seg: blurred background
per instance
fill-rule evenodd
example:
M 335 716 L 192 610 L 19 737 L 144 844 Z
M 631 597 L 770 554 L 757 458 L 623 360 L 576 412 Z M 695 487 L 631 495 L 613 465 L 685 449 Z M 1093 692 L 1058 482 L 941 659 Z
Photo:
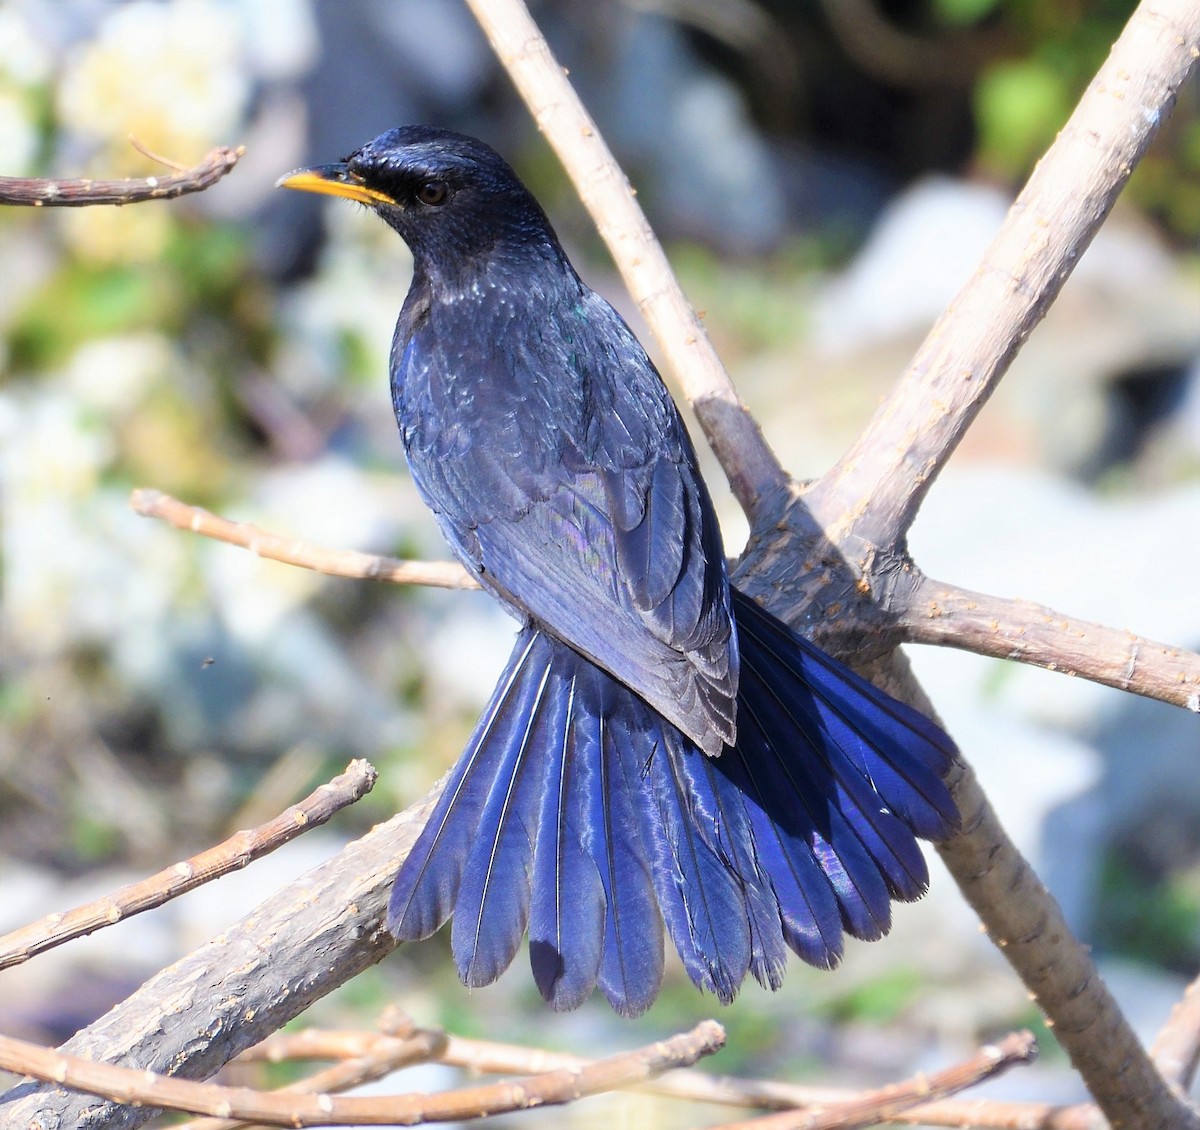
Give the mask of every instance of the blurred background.
M 582 208 L 459 0 L 6 0 L 0 4 L 0 175 L 145 176 L 157 171 L 127 140 L 190 165 L 216 143 L 247 146 L 238 170 L 204 195 L 119 209 L 0 210 L 0 481 L 3 541 L 0 651 L 0 931 L 93 897 L 273 815 L 359 755 L 382 771 L 371 797 L 278 855 L 154 913 L 0 975 L 0 1031 L 56 1042 L 372 823 L 417 800 L 456 757 L 512 643 L 513 627 L 487 598 L 329 579 L 173 530 L 128 510 L 129 489 L 146 485 L 282 534 L 339 547 L 430 558 L 446 553 L 404 470 L 386 388 L 387 348 L 411 267 L 402 243 L 363 209 L 271 187 L 291 167 L 337 159 L 396 123 L 426 122 L 480 135 L 507 155 L 542 199 L 584 276 L 638 323 Z M 1121 0 L 547 0 L 533 9 L 619 158 L 742 392 L 788 468 L 815 478 L 844 450 L 977 260 L 1135 5 Z M 1196 648 L 1200 639 L 1200 89 L 1193 81 L 1093 247 L 937 485 L 911 537 L 916 558 L 929 574 Z M 925 648 L 912 656 L 937 708 L 1141 1030 L 1152 1033 L 1200 961 L 1200 730 L 1185 712 L 1017 665 Z M 442 937 L 401 951 L 313 1010 L 311 1022 L 367 1025 L 388 1001 L 457 1032 L 591 1051 L 630 1045 L 718 1011 L 732 1038 L 713 1068 L 827 1083 L 876 1083 L 937 1066 L 1037 1014 L 936 863 L 930 898 L 897 911 L 893 938 L 870 947 L 854 942 L 835 976 L 796 966 L 778 995 L 749 987 L 730 1010 L 699 997 L 676 969 L 656 1009 L 630 1025 L 595 1001 L 573 1016 L 547 1016 L 521 958 L 498 986 L 468 994 L 455 980 Z M 1068 1101 L 1081 1096 L 1043 1029 L 1043 1060 L 992 1091 Z M 707 1115 L 625 1096 L 583 1105 L 573 1119 L 692 1125 Z M 710 462 L 731 553 L 746 529 Z

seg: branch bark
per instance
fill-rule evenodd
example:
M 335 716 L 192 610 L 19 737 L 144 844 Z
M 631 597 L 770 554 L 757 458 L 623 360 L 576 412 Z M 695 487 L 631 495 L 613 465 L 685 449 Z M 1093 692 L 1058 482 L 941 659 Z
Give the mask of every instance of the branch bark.
M 214 149 L 195 167 L 186 170 L 175 165 L 176 171 L 164 176 L 115 180 L 85 178 L 63 179 L 0 177 L 0 205 L 39 207 L 79 207 L 101 205 L 120 205 L 170 198 L 206 190 L 230 172 L 244 153 L 244 148 L 219 147 Z
M 1031 664 L 1200 712 L 1200 655 L 1175 646 L 1151 640 L 1128 631 L 1080 620 L 1034 602 L 998 598 L 918 575 L 906 607 L 898 613 L 898 622 L 906 642 L 951 646 L 978 654 Z

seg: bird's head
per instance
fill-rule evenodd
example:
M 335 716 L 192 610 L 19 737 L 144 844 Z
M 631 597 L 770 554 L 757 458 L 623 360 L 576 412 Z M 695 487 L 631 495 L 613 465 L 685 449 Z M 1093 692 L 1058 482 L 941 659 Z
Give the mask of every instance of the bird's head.
M 542 209 L 504 159 L 486 144 L 470 137 L 427 126 L 404 126 L 385 132 L 338 163 L 301 169 L 280 178 L 277 186 L 345 197 L 371 207 L 406 240 L 420 270 L 435 277 L 456 275 L 486 266 L 492 261 L 528 253 L 561 255 L 561 250 Z

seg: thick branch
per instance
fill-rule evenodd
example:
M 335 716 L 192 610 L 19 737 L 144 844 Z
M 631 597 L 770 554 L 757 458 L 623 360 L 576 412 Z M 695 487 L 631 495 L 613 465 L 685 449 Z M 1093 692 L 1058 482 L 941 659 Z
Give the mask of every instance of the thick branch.
M 675 378 L 679 381 L 725 471 L 733 491 L 753 524 L 762 504 L 782 493 L 788 476 L 763 439 L 759 426 L 742 404 L 697 315 L 686 298 L 625 177 L 522 0 L 466 0 L 533 116 L 562 162 L 657 341 Z
M 885 549 L 898 549 L 930 485 L 1087 248 L 1132 171 L 1173 106 L 1178 91 L 1194 68 L 1200 51 L 1200 6 L 1193 0 L 1145 0 L 1136 11 L 1076 109 L 1022 191 L 978 269 L 933 328 L 905 374 L 843 459 L 806 494 L 806 503 L 830 540 L 839 545 L 852 534 Z
M 1200 1129 L 1200 1115 L 1159 1074 L 1094 966 L 1088 951 L 1072 936 L 1059 906 L 1008 838 L 969 766 L 963 763 L 952 786 L 963 821 L 963 833 L 937 847 L 967 899 L 986 926 L 988 935 L 1020 976 L 1114 1130 L 1161 1127 L 1184 1130 Z
M 1020 197 L 980 269 L 938 323 L 900 384 L 844 459 L 791 507 L 786 530 L 756 532 L 738 571 L 760 593 L 766 588 L 794 596 L 806 585 L 822 591 L 807 617 L 858 603 L 863 625 L 890 628 L 891 597 L 912 581 L 904 536 L 925 492 L 1097 229 L 1200 54 L 1200 7 L 1191 0 L 1144 0 L 1076 112 Z M 955 797 L 964 818 L 963 832 L 940 849 L 951 871 L 993 938 L 1029 988 L 1112 1126 L 1200 1127 L 1200 1118 L 1157 1072 L 1100 979 L 1087 951 L 1069 934 L 1057 905 L 1005 834 L 965 763 L 955 784 Z M 920 688 L 904 677 L 890 687 L 900 698 L 921 705 Z
M 116 180 L 98 180 L 89 178 L 52 180 L 37 178 L 0 177 L 0 205 L 43 207 L 78 207 L 98 205 L 121 205 L 160 199 L 172 199 L 182 195 L 202 191 L 210 187 L 230 172 L 244 153 L 244 148 L 219 147 L 212 150 L 201 163 L 190 169 L 183 169 L 164 176 Z

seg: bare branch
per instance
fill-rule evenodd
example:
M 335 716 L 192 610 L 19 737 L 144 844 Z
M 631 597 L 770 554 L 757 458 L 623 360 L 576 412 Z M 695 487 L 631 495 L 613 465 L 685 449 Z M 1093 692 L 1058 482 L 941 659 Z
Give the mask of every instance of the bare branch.
M 863 1094 L 845 1089 L 806 1086 L 762 1080 L 709 1075 L 696 1070 L 677 1070 L 637 1086 L 636 1090 L 694 1102 L 794 1112 L 795 1108 L 818 1106 L 827 1109 L 864 1101 Z M 1089 1130 L 1100 1116 L 1094 1107 L 1053 1107 L 1043 1104 L 933 1098 L 942 1091 L 935 1089 L 908 1110 L 889 1109 L 889 1120 L 950 1127 L 986 1127 L 998 1130 Z M 529 1047 L 446 1035 L 429 1057 L 440 1064 L 465 1068 L 475 1073 L 522 1074 L 579 1066 L 587 1062 L 581 1057 Z M 373 1048 L 379 1047 L 379 1054 L 399 1041 L 396 1036 L 373 1032 L 308 1029 L 296 1033 L 277 1033 L 239 1057 L 240 1062 L 346 1058 L 350 1063 L 368 1059 Z M 205 1122 L 188 1123 L 185 1130 L 228 1130 L 227 1125 Z M 967 1062 L 986 1067 L 990 1062 L 987 1050 Z M 888 1089 L 872 1093 L 872 1102 L 889 1096 Z M 411 1025 L 401 1029 L 406 1039 L 414 1035 Z M 1017 1045 L 1008 1045 L 1005 1054 Z
M 334 576 L 379 580 L 400 584 L 418 584 L 454 589 L 478 589 L 477 583 L 455 562 L 428 562 L 406 561 L 353 551 L 330 549 L 269 533 L 251 524 L 231 521 L 152 489 L 138 489 L 131 493 L 130 505 L 139 515 L 161 518 L 176 527 L 245 548 L 261 557 L 303 567 Z
M 425 1062 L 436 1056 L 439 1046 L 445 1041 L 439 1032 L 424 1031 L 405 1039 L 377 1035 L 361 1054 L 349 1057 L 323 1070 L 273 1091 L 274 1095 L 336 1093 L 379 1079 L 415 1062 Z M 243 1120 L 218 1118 L 199 1118 L 176 1126 L 172 1130 L 233 1130 L 246 1124 Z
M 710 1019 L 686 1033 L 625 1053 L 601 1059 L 577 1068 L 565 1068 L 512 1081 L 477 1086 L 435 1095 L 336 1097 L 324 1093 L 308 1095 L 297 1092 L 266 1094 L 247 1088 L 201 1083 L 94 1062 L 0 1035 L 0 1067 L 128 1104 L 200 1113 L 281 1126 L 383 1125 L 460 1120 L 575 1101 L 586 1096 L 633 1085 L 675 1067 L 688 1066 L 720 1049 L 726 1040 L 723 1028 Z
M 838 545 L 852 534 L 880 547 L 899 547 L 930 485 L 1087 248 L 1132 171 L 1170 111 L 1179 90 L 1195 66 L 1200 45 L 1200 6 L 1192 0 L 1143 0 L 1072 115 L 1020 195 L 978 269 L 933 328 L 905 374 L 845 456 L 805 495 L 809 508 L 830 539 Z
M 1026 1031 L 1008 1035 L 997 1044 L 986 1046 L 968 1060 L 932 1075 L 920 1075 L 908 1081 L 859 1096 L 847 1102 L 803 1111 L 787 1111 L 750 1120 L 726 1124 L 720 1130 L 855 1130 L 885 1122 L 922 1104 L 957 1093 L 1017 1066 L 1031 1063 L 1037 1056 L 1037 1045 L 1032 1033 Z
M 377 774 L 373 766 L 361 759 L 351 762 L 344 773 L 317 788 L 312 794 L 260 827 L 238 832 L 221 844 L 90 903 L 65 912 L 57 912 L 0 937 L 0 970 L 18 965 L 44 951 L 159 906 L 191 890 L 245 866 L 289 842 L 306 831 L 324 824 L 337 812 L 360 799 L 373 787 Z
M 165 176 L 118 180 L 76 179 L 57 179 L 0 177 L 0 205 L 42 207 L 78 207 L 100 205 L 121 205 L 176 197 L 205 190 L 228 174 L 244 153 L 244 147 L 217 147 L 192 169 L 183 169 Z M 166 162 L 177 169 L 174 162 Z
M 534 117 L 566 169 L 658 343 L 675 378 L 679 381 L 730 481 L 731 488 L 753 524 L 764 502 L 783 493 L 788 477 L 763 439 L 760 428 L 741 402 L 696 313 L 684 295 L 624 175 L 522 0 L 468 0 L 469 6 Z
M 1080 620 L 1033 602 L 1006 599 L 975 592 L 920 576 L 898 618 L 907 641 L 958 648 L 980 654 L 1032 664 L 1200 712 L 1200 655 L 1178 647 L 1149 640 L 1127 631 Z

